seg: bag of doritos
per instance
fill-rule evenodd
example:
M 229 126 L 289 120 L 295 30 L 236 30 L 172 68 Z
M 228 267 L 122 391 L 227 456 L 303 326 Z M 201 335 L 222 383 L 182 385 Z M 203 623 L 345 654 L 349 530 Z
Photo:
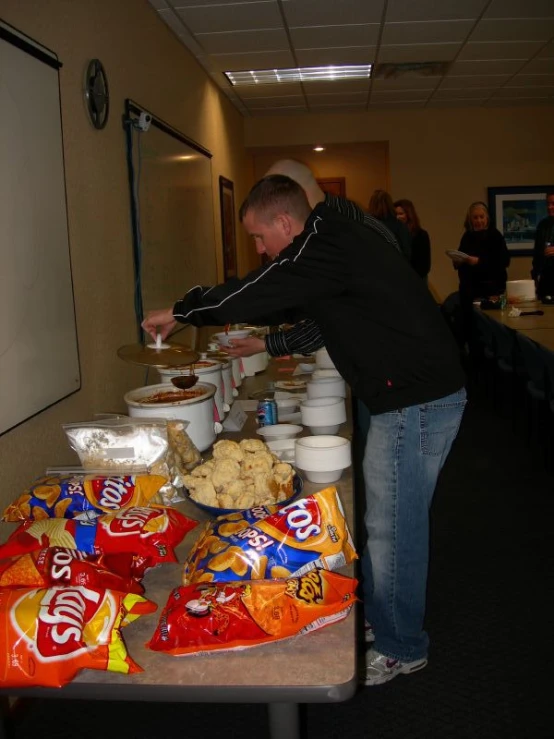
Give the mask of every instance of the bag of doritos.
M 140 672 L 141 668 L 129 657 L 119 630 L 140 616 L 155 611 L 157 606 L 139 595 L 79 586 L 42 589 L 0 590 L 0 683 L 6 688 L 37 686 L 60 687 L 69 681 L 83 668 L 129 673 Z
M 22 523 L 0 548 L 0 559 L 16 556 L 40 549 L 53 546 L 79 550 L 89 554 L 117 554 L 128 552 L 147 557 L 155 564 L 163 562 L 176 562 L 174 548 L 197 523 L 174 509 L 161 507 L 151 508 L 134 507 L 111 514 L 105 514 L 90 522 L 83 522 L 72 519 L 47 519 L 39 521 L 29 521 Z
M 161 487 L 166 483 L 166 478 L 159 475 L 135 475 L 109 476 L 83 475 L 52 475 L 39 478 L 16 500 L 4 510 L 2 520 L 12 522 L 27 520 L 42 520 L 48 518 L 74 518 L 89 513 L 94 517 L 100 514 L 114 512 L 136 506 L 146 506 L 152 503 Z
M 353 561 L 357 557 L 337 490 L 333 486 L 283 507 L 254 523 L 250 515 L 231 519 L 227 515 L 207 524 L 190 553 L 184 565 L 183 584 L 271 578 L 286 578 L 300 575 L 314 568 L 337 569 Z
M 355 592 L 357 580 L 324 570 L 314 569 L 300 577 L 279 580 L 215 583 L 199 583 L 174 589 L 160 618 L 159 624 L 151 640 L 147 645 L 150 649 L 177 655 L 199 654 L 216 650 L 241 649 L 288 638 L 315 630 L 345 618 L 356 600 Z
M 118 574 L 110 569 L 104 557 L 75 550 L 51 547 L 0 561 L 0 588 L 43 588 L 80 585 L 89 588 L 109 589 L 138 594 L 145 592 L 143 586 L 131 575 L 134 555 L 130 553 L 123 553 L 117 556 L 120 560 L 118 564 L 119 572 L 127 571 L 126 575 Z M 116 554 L 111 559 L 115 560 Z

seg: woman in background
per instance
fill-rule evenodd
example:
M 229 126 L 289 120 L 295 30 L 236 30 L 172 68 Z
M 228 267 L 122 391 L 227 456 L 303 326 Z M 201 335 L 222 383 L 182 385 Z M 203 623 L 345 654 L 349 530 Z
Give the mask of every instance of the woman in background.
M 487 206 L 482 201 L 476 201 L 469 206 L 464 223 L 465 232 L 460 241 L 459 250 L 468 256 L 453 259 L 455 267 L 458 271 L 460 288 L 460 296 L 462 300 L 470 301 L 498 296 L 506 291 L 507 269 L 510 262 L 510 257 L 503 235 L 491 224 Z
M 382 222 L 392 233 L 396 239 L 402 253 L 408 261 L 411 261 L 411 237 L 408 228 L 396 218 L 396 213 L 392 199 L 389 193 L 383 190 L 378 189 L 373 192 L 368 205 L 368 213 L 375 218 Z
M 415 271 L 425 280 L 430 270 L 431 262 L 431 254 L 430 239 L 427 231 L 422 228 L 416 211 L 412 201 L 407 199 L 399 199 L 394 204 L 397 219 L 406 225 L 411 235 L 411 257 L 410 262 Z

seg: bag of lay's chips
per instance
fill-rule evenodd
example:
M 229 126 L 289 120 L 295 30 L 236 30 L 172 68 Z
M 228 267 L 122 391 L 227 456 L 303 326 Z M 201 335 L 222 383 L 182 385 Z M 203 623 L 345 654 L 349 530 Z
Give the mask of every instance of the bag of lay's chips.
M 73 518 L 90 512 L 94 517 L 104 512 L 108 513 L 135 506 L 145 506 L 152 503 L 159 490 L 166 482 L 166 478 L 159 475 L 129 475 L 117 476 L 85 475 L 52 475 L 39 478 L 14 502 L 5 509 L 1 520 L 12 522 L 24 520 L 42 520 L 48 518 Z
M 0 561 L 0 588 L 46 588 L 58 586 L 73 586 L 77 585 L 140 594 L 144 593 L 144 588 L 131 574 L 134 554 L 124 553 L 117 555 L 120 559 L 119 567 L 120 571 L 127 570 L 127 576 L 120 575 L 110 570 L 105 558 L 75 550 L 52 547 Z
M 47 547 L 59 547 L 79 550 L 89 554 L 116 554 L 128 552 L 147 557 L 155 564 L 163 562 L 176 562 L 174 548 L 197 523 L 172 508 L 157 507 L 153 508 L 134 507 L 111 514 L 105 514 L 97 518 L 92 522 L 83 522 L 72 519 L 47 519 L 39 521 L 29 521 L 22 523 L 0 548 L 0 559 L 16 556 Z
M 301 575 L 315 568 L 336 569 L 353 561 L 357 557 L 336 487 L 332 486 L 305 498 L 300 499 L 253 523 L 250 514 L 230 521 L 227 515 L 207 525 L 195 544 L 184 565 L 183 584 L 271 578 L 284 578 Z
M 288 638 L 315 630 L 346 617 L 355 601 L 356 580 L 323 570 L 315 569 L 300 577 L 281 580 L 217 583 L 199 583 L 174 589 L 162 614 L 156 631 L 147 646 L 154 651 L 161 651 L 176 655 L 199 654 L 216 650 L 241 649 Z
M 0 681 L 3 687 L 26 687 L 33 686 L 60 687 L 71 680 L 83 668 L 129 673 L 143 671 L 128 654 L 120 633 L 121 628 L 141 616 L 155 611 L 157 606 L 139 595 L 101 589 L 77 586 L 70 587 L 43 589 L 0 590 Z

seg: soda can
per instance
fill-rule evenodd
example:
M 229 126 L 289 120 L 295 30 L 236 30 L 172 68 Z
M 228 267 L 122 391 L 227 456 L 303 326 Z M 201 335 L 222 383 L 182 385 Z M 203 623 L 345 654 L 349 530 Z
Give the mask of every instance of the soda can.
M 257 419 L 259 426 L 275 425 L 278 421 L 278 414 L 276 401 L 271 399 L 263 399 L 258 402 L 257 411 Z

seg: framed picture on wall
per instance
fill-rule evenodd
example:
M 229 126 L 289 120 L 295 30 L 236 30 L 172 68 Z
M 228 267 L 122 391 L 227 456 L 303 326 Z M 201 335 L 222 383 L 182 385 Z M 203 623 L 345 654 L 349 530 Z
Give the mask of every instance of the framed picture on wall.
M 236 243 L 235 220 L 234 191 L 233 182 L 220 175 L 219 181 L 221 220 L 223 255 L 224 275 L 224 281 L 232 277 L 237 277 L 237 262 Z
M 547 216 L 546 199 L 547 193 L 553 191 L 554 187 L 544 186 L 524 186 L 520 187 L 488 187 L 488 199 L 490 216 L 497 228 L 503 234 L 511 256 L 532 256 L 536 229 L 539 222 Z

